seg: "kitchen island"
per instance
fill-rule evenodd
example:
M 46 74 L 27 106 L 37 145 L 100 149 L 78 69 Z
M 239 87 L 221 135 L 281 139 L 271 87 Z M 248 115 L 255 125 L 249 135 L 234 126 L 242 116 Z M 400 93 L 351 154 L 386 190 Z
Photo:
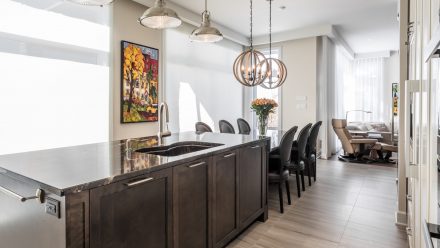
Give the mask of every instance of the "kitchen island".
M 270 139 L 251 135 L 185 132 L 171 135 L 160 140 L 155 137 L 148 137 L 0 156 L 0 239 L 5 247 L 179 247 L 214 247 L 224 247 L 240 233 L 256 220 L 267 221 L 267 168 Z

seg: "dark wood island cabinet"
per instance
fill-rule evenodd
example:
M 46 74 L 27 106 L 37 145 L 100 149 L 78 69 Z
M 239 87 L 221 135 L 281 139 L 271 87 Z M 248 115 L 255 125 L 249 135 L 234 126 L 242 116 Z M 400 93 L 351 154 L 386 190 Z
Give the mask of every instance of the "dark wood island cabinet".
M 186 154 L 169 156 L 160 156 L 139 153 L 129 154 L 124 146 L 125 141 L 115 142 L 105 145 L 100 144 L 35 152 L 8 156 L 0 156 L 0 187 L 19 194 L 28 194 L 36 187 L 45 191 L 45 202 L 39 204 L 33 200 L 21 202 L 0 192 L 0 220 L 10 223 L 7 232 L 0 231 L 0 239 L 5 246 L 13 248 L 31 244 L 36 247 L 101 248 L 131 248 L 142 247 L 165 248 L 223 248 L 256 220 L 264 221 L 268 218 L 267 211 L 267 160 L 270 142 L 269 138 L 224 134 L 213 134 L 199 135 L 192 133 L 180 133 L 165 139 L 165 145 L 192 141 L 222 144 L 212 148 Z M 23 166 L 23 172 L 29 168 L 24 165 L 28 161 L 34 168 L 36 158 L 43 159 L 39 163 L 54 162 L 54 175 L 65 176 L 67 182 L 63 184 L 56 178 L 52 182 L 42 174 L 32 177 L 13 170 L 13 161 Z M 56 169 L 63 157 L 73 159 L 67 164 L 73 167 Z M 24 218 L 30 219 L 29 225 L 46 226 L 40 230 L 23 224 Z M 21 212 L 20 207 L 27 211 L 22 218 L 14 217 Z M 96 157 L 101 151 L 105 151 L 106 157 Z M 57 216 L 49 213 L 55 205 Z M 105 160 L 105 166 L 95 164 Z M 78 172 L 89 173 L 79 177 Z M 28 237 L 20 237 L 22 232 Z

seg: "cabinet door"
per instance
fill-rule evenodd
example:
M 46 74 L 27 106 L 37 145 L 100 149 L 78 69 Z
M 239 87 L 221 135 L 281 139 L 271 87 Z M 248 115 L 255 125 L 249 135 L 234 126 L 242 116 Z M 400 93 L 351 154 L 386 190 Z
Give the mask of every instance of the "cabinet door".
M 114 183 L 91 190 L 90 195 L 91 241 L 91 247 L 116 248 L 158 247 L 159 248 L 171 247 L 171 211 L 172 193 L 171 168 L 153 173 L 130 180 Z
M 212 180 L 211 189 L 211 193 L 213 200 L 211 208 L 212 210 L 212 231 L 213 247 L 223 247 L 235 236 L 238 229 L 238 209 L 237 205 L 238 199 L 237 189 L 238 183 L 238 175 L 237 156 L 236 151 L 220 155 L 214 157 L 211 180 Z
M 208 218 L 207 209 L 208 200 L 207 196 L 208 182 L 208 160 L 200 160 L 195 162 L 178 166 L 173 168 L 173 209 L 174 247 L 179 248 L 203 248 L 208 247 Z
M 246 147 L 240 150 L 239 177 L 239 219 L 240 225 L 248 225 L 248 222 L 253 220 L 263 212 L 263 182 L 265 181 L 263 177 L 264 173 L 262 145 L 257 145 L 250 147 Z

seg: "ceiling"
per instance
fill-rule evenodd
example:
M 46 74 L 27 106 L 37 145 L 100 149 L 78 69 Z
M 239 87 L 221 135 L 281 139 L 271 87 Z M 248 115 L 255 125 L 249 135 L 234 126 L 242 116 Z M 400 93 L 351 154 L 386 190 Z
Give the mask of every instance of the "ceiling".
M 312 27 L 327 24 L 334 25 L 338 31 L 355 53 L 365 53 L 389 50 L 398 50 L 399 44 L 399 33 L 397 17 L 397 11 L 398 5 L 397 0 L 274 0 L 273 5 L 272 29 L 274 33 L 282 33 L 306 27 Z M 250 14 L 250 3 L 246 0 L 225 0 L 217 1 L 209 0 L 208 5 L 213 21 L 223 25 L 239 33 L 249 36 L 250 30 L 249 22 Z M 268 33 L 269 11 L 269 2 L 265 0 L 254 0 L 254 36 L 260 36 Z M 170 1 L 196 13 L 201 13 L 204 8 L 204 0 L 172 0 Z M 285 10 L 281 10 L 280 6 L 285 6 Z
M 293 32 L 297 29 L 311 28 L 324 25 L 333 25 L 338 32 L 355 53 L 366 53 L 390 50 L 399 50 L 399 30 L 397 18 L 397 0 L 274 0 L 273 5 L 272 29 L 274 33 L 280 33 Z M 208 0 L 208 5 L 213 21 L 238 33 L 246 36 L 250 36 L 250 12 L 249 0 Z M 81 13 L 80 17 L 97 23 L 108 24 L 108 14 L 101 8 L 87 8 L 61 0 L 14 0 L 34 7 L 46 9 L 68 15 L 77 15 Z M 268 34 L 269 12 L 269 2 L 265 0 L 253 0 L 254 10 L 254 36 L 264 36 Z M 204 8 L 204 0 L 167 0 L 195 13 L 201 13 Z M 145 0 L 134 0 L 141 2 L 148 2 Z M 284 11 L 279 8 L 285 6 Z M 81 11 L 75 10 L 82 7 Z

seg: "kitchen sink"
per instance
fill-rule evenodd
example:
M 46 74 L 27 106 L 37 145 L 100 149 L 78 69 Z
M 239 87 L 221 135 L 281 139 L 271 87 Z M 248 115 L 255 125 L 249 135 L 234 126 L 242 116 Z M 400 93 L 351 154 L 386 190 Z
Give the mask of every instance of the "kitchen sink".
M 177 156 L 185 154 L 199 151 L 219 146 L 224 145 L 222 144 L 215 143 L 199 142 L 179 142 L 166 146 L 152 147 L 146 148 L 142 148 L 135 151 L 135 152 L 163 156 Z

